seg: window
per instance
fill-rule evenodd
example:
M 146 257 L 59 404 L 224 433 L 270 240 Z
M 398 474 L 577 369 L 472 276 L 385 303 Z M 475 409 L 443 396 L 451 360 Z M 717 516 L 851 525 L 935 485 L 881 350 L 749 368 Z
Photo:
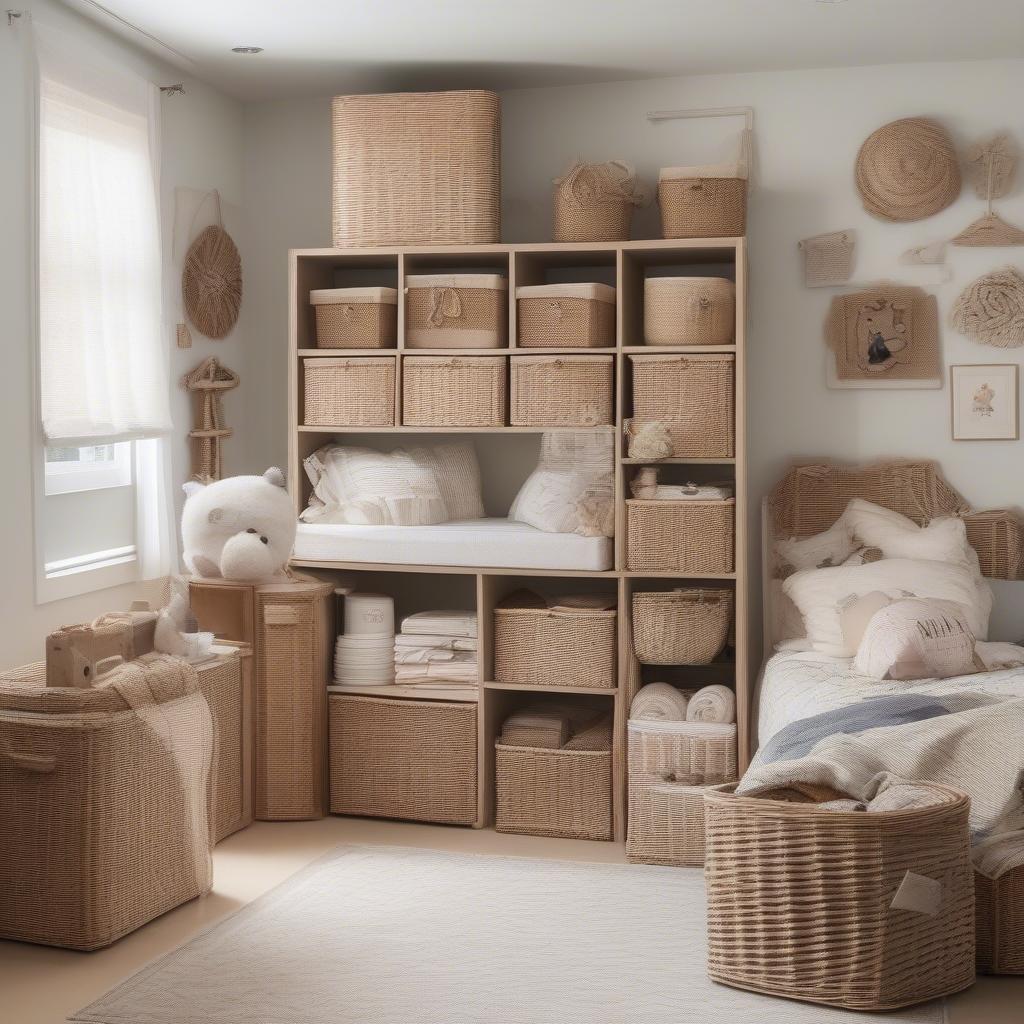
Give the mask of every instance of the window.
M 128 487 L 132 485 L 131 442 L 120 443 L 85 447 L 53 447 L 45 449 L 45 492 L 46 496 L 117 487 Z

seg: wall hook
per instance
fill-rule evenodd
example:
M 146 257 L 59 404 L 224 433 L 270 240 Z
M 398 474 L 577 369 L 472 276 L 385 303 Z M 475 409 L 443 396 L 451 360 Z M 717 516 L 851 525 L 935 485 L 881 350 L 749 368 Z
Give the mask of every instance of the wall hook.
M 178 83 L 173 85 L 159 87 L 160 92 L 169 96 L 176 95 L 185 95 L 185 89 L 183 83 Z
M 22 18 L 23 12 L 19 10 L 7 9 L 6 13 L 8 25 L 12 26 L 16 20 Z

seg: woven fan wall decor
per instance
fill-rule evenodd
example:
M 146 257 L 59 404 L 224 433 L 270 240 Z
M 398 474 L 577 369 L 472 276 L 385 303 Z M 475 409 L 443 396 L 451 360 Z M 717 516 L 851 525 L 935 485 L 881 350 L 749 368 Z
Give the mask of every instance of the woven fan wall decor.
M 207 338 L 222 340 L 234 327 L 238 319 L 242 295 L 242 280 L 240 255 L 234 242 L 221 224 L 219 192 L 214 191 L 218 223 L 206 227 L 191 243 L 186 254 L 182 276 L 182 294 L 185 311 L 191 323 Z

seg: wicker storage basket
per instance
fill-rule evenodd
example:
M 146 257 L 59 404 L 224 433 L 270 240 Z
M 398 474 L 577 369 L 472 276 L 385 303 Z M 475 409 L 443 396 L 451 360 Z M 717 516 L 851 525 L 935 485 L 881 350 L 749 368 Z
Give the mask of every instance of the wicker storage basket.
M 644 343 L 651 346 L 730 345 L 735 341 L 735 284 L 727 279 L 714 277 L 647 277 L 644 282 Z
M 406 346 L 412 348 L 478 349 L 503 347 L 507 344 L 509 311 L 508 304 L 508 283 L 506 278 L 495 274 L 452 274 L 448 275 L 411 275 L 406 278 L 406 315 L 405 332 Z
M 518 747 L 496 743 L 495 748 L 495 831 L 575 839 L 612 840 L 611 775 L 611 751 L 603 751 Z
M 687 786 L 715 785 L 733 781 L 737 778 L 737 730 L 735 724 L 636 720 L 628 721 L 628 764 L 630 785 L 661 786 L 668 784 Z
M 610 425 L 614 423 L 614 356 L 593 356 L 560 355 L 556 356 L 511 356 L 510 416 L 512 425 L 539 426 L 587 426 Z
M 394 357 L 348 357 L 342 358 L 314 357 L 303 360 L 304 378 L 304 424 L 321 426 L 395 426 L 396 365 Z
M 661 213 L 662 233 L 664 238 L 720 238 L 744 236 L 746 229 L 747 179 L 738 177 L 720 177 L 698 176 L 699 168 L 665 168 L 660 171 L 658 190 L 658 201 Z
M 477 816 L 477 704 L 466 702 L 437 702 L 331 694 L 329 698 L 330 716 L 330 811 L 336 813 L 468 825 L 474 824 Z
M 496 608 L 494 612 L 494 674 L 497 682 L 558 686 L 614 688 L 616 684 L 616 610 L 563 610 L 524 608 Z
M 976 926 L 976 964 L 978 972 L 990 974 L 1024 975 L 1024 867 L 1018 867 L 1007 872 L 998 879 L 989 879 L 975 872 Z
M 507 366 L 505 357 L 487 357 L 410 356 L 403 359 L 402 386 L 403 396 L 402 423 L 409 426 L 504 426 L 507 418 Z
M 640 662 L 653 665 L 690 664 L 707 664 L 714 660 L 728 639 L 733 609 L 733 593 L 728 590 L 678 589 L 669 592 L 637 592 L 633 594 L 632 617 L 634 653 Z
M 0 923 L 0 937 L 87 951 L 105 946 L 173 908 L 208 891 L 212 880 L 207 788 L 214 743 L 210 711 L 194 678 L 171 666 L 167 678 L 122 681 L 134 667 L 119 670 L 117 683 L 89 688 L 46 687 L 44 662 L 38 662 L 0 675 Z
M 518 346 L 522 348 L 564 347 L 575 348 L 615 347 L 615 288 L 599 283 L 561 284 L 520 287 L 516 289 Z
M 673 456 L 681 458 L 732 458 L 735 454 L 735 357 L 731 354 L 699 354 L 689 355 L 639 355 L 630 357 L 633 379 L 633 426 L 654 420 L 667 421 L 673 445 Z
M 335 247 L 454 243 L 496 243 L 500 237 L 500 103 L 494 92 L 466 91 L 337 96 L 333 101 L 333 243 Z
M 627 500 L 627 568 L 631 570 L 652 571 L 676 571 L 683 575 L 729 573 L 734 572 L 735 530 L 735 498 L 720 501 L 694 501 Z
M 633 210 L 644 198 L 637 189 L 632 169 L 618 160 L 600 164 L 575 164 L 565 176 L 555 181 L 553 216 L 553 240 L 557 242 L 622 241 L 629 239 Z
M 672 866 L 700 866 L 705 862 L 704 794 L 717 786 L 696 786 L 635 784 L 631 783 L 629 789 L 629 804 L 626 852 L 631 862 Z
M 317 348 L 361 349 L 395 348 L 397 344 L 397 289 L 385 287 L 358 287 L 315 290 L 310 292 L 310 300 L 315 312 Z
M 960 991 L 975 980 L 974 895 L 969 849 L 967 796 L 931 785 L 944 802 L 927 808 L 878 813 L 821 811 L 810 805 L 736 796 L 727 790 L 705 795 L 708 966 L 711 979 L 744 989 L 858 1010 L 894 1009 Z M 908 872 L 941 885 L 939 910 L 934 914 L 890 907 Z

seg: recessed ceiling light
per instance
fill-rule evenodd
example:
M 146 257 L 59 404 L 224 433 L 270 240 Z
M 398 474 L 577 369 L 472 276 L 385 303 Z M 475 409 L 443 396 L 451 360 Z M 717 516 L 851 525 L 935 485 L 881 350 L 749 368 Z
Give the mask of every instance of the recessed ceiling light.
M 254 46 L 237 46 L 231 48 L 232 52 L 240 54 L 255 54 L 263 52 L 264 47 Z

